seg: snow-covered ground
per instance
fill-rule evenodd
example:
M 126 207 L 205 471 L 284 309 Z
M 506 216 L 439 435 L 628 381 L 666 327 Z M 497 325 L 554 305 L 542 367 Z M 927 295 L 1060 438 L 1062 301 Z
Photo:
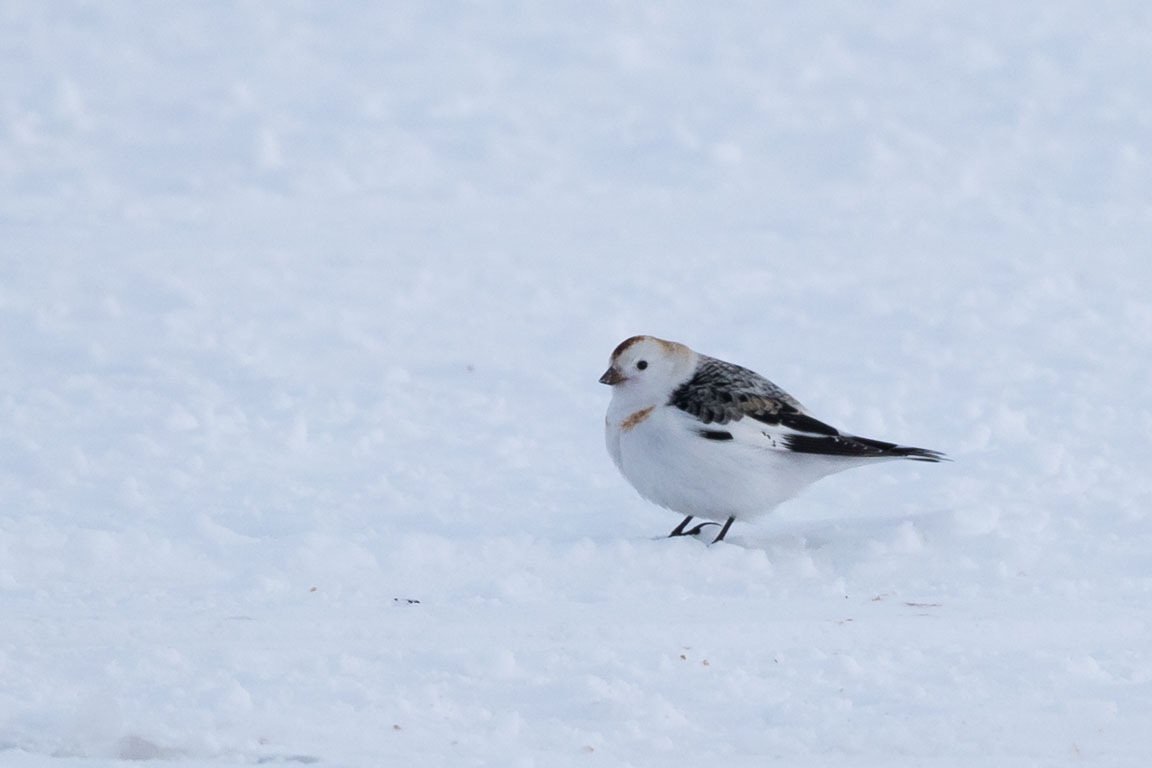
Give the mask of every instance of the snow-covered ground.
M 1147 765 L 1152 753 L 1152 155 L 1152 6 L 1142 2 L 801 3 L 0 2 L 0 767 L 88 768 L 136 758 L 198 766 L 270 763 L 334 766 L 948 766 Z M 595 383 L 616 343 L 635 332 L 669 337 L 767 374 L 825 419 L 861 434 L 947 451 L 954 464 L 890 463 L 829 478 L 761 523 L 736 525 L 724 544 L 659 539 L 679 518 L 643 502 L 615 472 L 601 442 L 607 389 Z

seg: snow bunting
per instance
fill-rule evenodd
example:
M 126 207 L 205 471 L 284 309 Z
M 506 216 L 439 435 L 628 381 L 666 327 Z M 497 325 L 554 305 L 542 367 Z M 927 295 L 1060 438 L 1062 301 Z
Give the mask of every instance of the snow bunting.
M 733 522 L 763 514 L 824 476 L 875 461 L 902 458 L 936 463 L 946 458 L 943 453 L 848 435 L 812 417 L 796 399 L 754 371 L 697 353 L 685 345 L 648 336 L 634 336 L 622 342 L 612 354 L 609 368 L 598 381 L 614 388 L 606 417 L 606 447 L 619 470 L 643 498 L 686 516 L 669 536 L 697 535 L 705 525 L 722 525 L 713 543 L 723 540 Z M 687 528 L 695 516 L 714 521 Z

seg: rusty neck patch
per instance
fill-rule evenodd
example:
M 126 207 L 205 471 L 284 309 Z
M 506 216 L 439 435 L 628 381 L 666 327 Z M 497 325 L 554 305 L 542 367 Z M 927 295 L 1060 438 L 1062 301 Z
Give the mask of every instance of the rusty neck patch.
M 620 425 L 623 432 L 629 431 L 649 417 L 656 406 L 650 406 L 636 411 L 623 420 Z

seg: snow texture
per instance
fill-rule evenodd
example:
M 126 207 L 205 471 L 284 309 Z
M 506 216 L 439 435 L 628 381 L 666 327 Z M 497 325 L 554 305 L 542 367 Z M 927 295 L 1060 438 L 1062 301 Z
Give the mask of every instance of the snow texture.
M 0 764 L 7 768 L 90 768 L 141 759 L 181 765 L 462 766 L 965 766 L 1146 765 L 1152 750 L 1152 66 L 1152 5 L 1142 2 L 798 3 L 52 2 L 0 1 Z M 615 344 L 636 332 L 671 338 L 770 376 L 825 420 L 856 434 L 947 451 L 954 464 L 891 463 L 836 475 L 719 545 L 660 538 L 679 518 L 642 501 L 617 474 L 602 445 L 607 390 L 596 382 Z

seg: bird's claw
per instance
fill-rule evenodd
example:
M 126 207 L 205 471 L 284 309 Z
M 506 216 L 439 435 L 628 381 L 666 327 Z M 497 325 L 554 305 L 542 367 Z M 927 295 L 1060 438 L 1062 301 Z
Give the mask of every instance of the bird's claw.
M 716 522 L 703 522 L 688 530 L 680 530 L 679 528 L 668 535 L 668 538 L 684 536 L 694 536 L 699 535 L 705 526 L 720 525 Z

